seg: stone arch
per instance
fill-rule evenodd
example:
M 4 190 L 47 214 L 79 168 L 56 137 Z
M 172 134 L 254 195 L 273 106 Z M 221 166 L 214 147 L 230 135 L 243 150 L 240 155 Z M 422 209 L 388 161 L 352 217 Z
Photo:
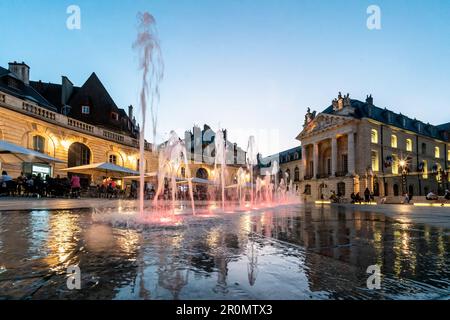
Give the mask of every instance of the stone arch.
M 93 156 L 91 148 L 87 145 L 83 143 L 79 142 L 73 142 L 68 149 L 67 153 L 68 153 L 67 157 L 68 161 L 67 163 L 69 168 L 92 163 Z
M 35 136 L 41 136 L 45 141 L 44 153 L 48 154 L 52 156 L 55 156 L 56 149 L 56 145 L 55 138 L 44 129 L 37 127 L 32 130 L 26 131 L 22 136 L 22 138 L 21 145 L 29 149 L 34 149 L 33 140 Z
M 208 179 L 209 175 L 208 176 L 208 172 L 205 168 L 201 167 L 202 168 L 197 169 L 196 173 L 196 177 L 199 178 L 204 179 Z

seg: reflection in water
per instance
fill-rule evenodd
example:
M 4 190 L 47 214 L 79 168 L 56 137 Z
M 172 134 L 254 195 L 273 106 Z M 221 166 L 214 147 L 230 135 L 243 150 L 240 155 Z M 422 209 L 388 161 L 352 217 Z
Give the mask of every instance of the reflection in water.
M 406 220 L 395 221 L 381 214 L 364 212 L 344 207 L 314 207 L 286 206 L 259 212 L 249 212 L 213 218 L 188 220 L 184 226 L 140 230 L 128 229 L 93 223 L 90 210 L 58 211 L 1 212 L 0 220 L 0 298 L 77 299 L 338 299 L 386 299 L 406 297 L 420 299 L 449 297 L 450 277 L 448 252 L 450 243 L 448 230 L 422 225 L 415 225 Z M 78 263 L 82 271 L 82 290 L 68 291 L 65 285 L 65 267 Z M 365 289 L 367 277 L 366 268 L 376 263 L 381 267 L 383 278 L 381 290 L 373 291 Z

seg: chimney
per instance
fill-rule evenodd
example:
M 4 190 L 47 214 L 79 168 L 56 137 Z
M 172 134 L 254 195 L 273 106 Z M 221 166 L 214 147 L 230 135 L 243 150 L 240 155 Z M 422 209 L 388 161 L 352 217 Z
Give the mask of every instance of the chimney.
M 13 73 L 21 80 L 27 85 L 29 85 L 29 76 L 30 68 L 27 64 L 23 63 L 25 62 L 19 63 L 15 61 L 9 63 L 9 71 Z
M 62 76 L 62 80 L 61 97 L 61 102 L 63 106 L 66 106 L 73 92 L 73 84 L 66 76 Z
M 371 94 L 369 95 L 367 95 L 366 100 L 366 102 L 367 104 L 372 106 L 373 104 L 373 98 Z
M 128 108 L 128 117 L 131 119 L 129 120 L 133 119 L 133 107 L 131 104 Z

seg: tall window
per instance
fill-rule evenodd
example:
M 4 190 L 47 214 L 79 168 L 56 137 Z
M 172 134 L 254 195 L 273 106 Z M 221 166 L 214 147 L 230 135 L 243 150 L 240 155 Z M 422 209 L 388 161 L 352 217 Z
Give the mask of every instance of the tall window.
M 372 129 L 371 132 L 371 142 L 375 144 L 379 143 L 378 142 L 378 131 L 376 129 Z
M 435 153 L 434 151 L 435 157 L 436 158 L 440 158 L 440 149 L 437 145 L 435 148 Z
M 391 147 L 393 148 L 397 148 L 397 136 L 395 135 L 391 135 Z
M 181 167 L 181 177 L 184 178 L 186 177 L 186 171 L 185 167 Z
M 447 153 L 447 160 L 450 161 L 450 150 L 448 150 Z
M 45 152 L 45 138 L 41 136 L 37 135 L 33 137 L 33 149 L 36 151 L 43 153 Z
M 345 196 L 345 183 L 343 182 L 339 182 L 337 185 L 337 191 L 339 196 Z
M 392 167 L 392 173 L 394 174 L 398 174 L 399 170 L 399 160 L 397 156 L 395 155 L 393 155 L 392 158 L 393 158 Z
M 412 152 L 413 148 L 412 141 L 411 139 L 406 139 L 406 151 L 411 152 Z
M 348 171 L 348 157 L 345 153 L 343 156 L 342 154 L 342 172 L 347 173 Z
M 426 143 L 422 143 L 421 147 L 421 151 L 423 155 L 426 155 L 427 151 L 427 147 Z
M 379 165 L 378 152 L 373 150 L 372 152 L 371 150 L 371 161 L 372 169 L 375 173 L 375 171 L 379 171 Z
M 428 164 L 426 160 L 423 160 L 423 173 L 422 178 L 424 179 L 428 179 Z
M 117 156 L 113 154 L 112 154 L 110 155 L 109 156 L 109 162 L 113 164 L 117 164 Z
M 311 185 L 305 185 L 305 187 L 304 194 L 307 195 L 311 195 Z

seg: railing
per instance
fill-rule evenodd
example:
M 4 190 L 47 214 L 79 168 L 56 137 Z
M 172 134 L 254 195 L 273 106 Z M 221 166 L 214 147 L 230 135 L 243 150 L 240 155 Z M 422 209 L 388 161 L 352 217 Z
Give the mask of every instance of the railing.
M 110 140 L 113 140 L 122 143 L 124 142 L 124 136 L 116 133 L 105 130 L 103 130 L 103 136 Z
M 328 178 L 330 175 L 331 174 L 325 174 L 321 173 L 323 174 L 317 174 L 317 178 L 320 179 Z
M 42 119 L 46 121 L 50 121 L 58 125 L 72 129 L 105 139 L 137 148 L 139 147 L 139 140 L 129 136 L 109 131 L 98 127 L 66 116 L 39 106 L 31 101 L 26 102 L 21 99 L 8 95 L 0 93 L 0 103 L 6 108 Z M 145 142 L 144 148 L 147 150 L 151 150 L 151 143 Z
M 306 175 L 305 177 L 304 175 L 304 180 L 310 180 L 314 177 L 311 175 Z
M 94 132 L 94 126 L 90 125 L 80 121 L 72 119 L 73 118 L 67 118 L 67 125 L 75 128 L 80 129 L 87 132 L 92 133 Z
M 340 172 L 336 172 L 336 177 L 342 177 L 347 175 L 348 173 L 348 171 L 338 171 Z
M 22 110 L 44 118 L 47 119 L 51 120 L 55 120 L 56 118 L 56 113 L 55 113 L 44 108 L 39 107 L 25 102 L 23 102 L 22 106 Z M 3 102 L 6 102 L 6 98 L 5 98 Z

